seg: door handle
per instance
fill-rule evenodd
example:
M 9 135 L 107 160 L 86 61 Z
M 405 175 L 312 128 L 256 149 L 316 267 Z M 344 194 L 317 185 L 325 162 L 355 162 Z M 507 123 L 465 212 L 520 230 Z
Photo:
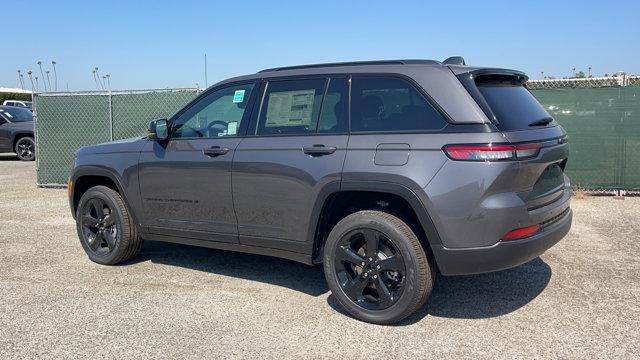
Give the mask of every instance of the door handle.
M 203 154 L 210 157 L 216 157 L 227 153 L 231 150 L 229 148 L 217 146 L 213 146 L 210 148 L 203 149 Z
M 324 145 L 320 144 L 314 144 L 313 146 L 303 147 L 302 149 L 304 153 L 313 156 L 320 156 L 333 154 L 337 149 L 336 147 L 330 146 L 328 147 Z

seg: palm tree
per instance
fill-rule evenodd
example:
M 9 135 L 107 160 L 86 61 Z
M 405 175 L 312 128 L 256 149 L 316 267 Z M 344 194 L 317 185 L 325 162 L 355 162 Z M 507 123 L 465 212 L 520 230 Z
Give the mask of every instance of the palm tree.
M 57 91 L 57 82 L 58 84 L 57 77 L 56 66 L 57 62 L 56 61 L 52 61 L 53 70 L 54 74 L 54 79 L 55 91 Z

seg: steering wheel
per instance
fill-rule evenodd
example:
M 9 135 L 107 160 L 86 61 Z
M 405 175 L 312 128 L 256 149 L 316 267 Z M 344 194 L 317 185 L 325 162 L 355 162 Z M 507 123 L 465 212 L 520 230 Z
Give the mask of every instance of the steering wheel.
M 210 135 L 214 129 L 214 127 L 217 128 L 215 133 L 216 134 L 228 129 L 228 123 L 223 121 L 217 120 L 210 122 L 207 126 L 207 131 Z M 221 129 L 218 132 L 217 129 Z

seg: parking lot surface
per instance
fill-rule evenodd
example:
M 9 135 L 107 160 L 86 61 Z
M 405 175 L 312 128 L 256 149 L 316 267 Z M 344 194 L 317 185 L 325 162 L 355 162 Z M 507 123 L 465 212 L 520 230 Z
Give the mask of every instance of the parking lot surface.
M 79 243 L 64 189 L 43 189 L 35 186 L 35 164 L 16 161 L 12 155 L 0 155 L 0 359 L 26 358 L 238 358 L 402 358 L 640 358 L 640 198 L 589 197 L 573 200 L 574 225 L 567 237 L 541 257 L 515 269 L 490 274 L 462 277 L 438 278 L 431 300 L 422 311 L 396 326 L 373 326 L 350 318 L 340 309 L 326 287 L 321 267 L 312 267 L 281 259 L 148 241 L 137 258 L 122 266 L 100 266 L 88 260 Z

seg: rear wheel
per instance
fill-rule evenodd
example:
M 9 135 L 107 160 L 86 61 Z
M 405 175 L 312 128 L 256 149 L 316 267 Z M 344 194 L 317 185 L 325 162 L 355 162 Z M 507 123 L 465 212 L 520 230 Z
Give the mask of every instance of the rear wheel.
M 127 260 L 138 254 L 144 242 L 137 233 L 135 225 L 121 196 L 114 190 L 104 186 L 96 186 L 84 193 L 79 202 L 76 215 L 77 231 L 82 246 L 89 258 L 94 262 L 107 265 L 113 265 Z
M 381 324 L 395 323 L 410 315 L 423 306 L 430 294 L 433 286 L 432 271 L 425 252 L 416 236 L 409 226 L 396 216 L 380 211 L 365 210 L 349 215 L 339 222 L 331 232 L 326 242 L 323 257 L 325 277 L 332 292 L 342 307 L 355 317 L 364 321 Z
M 32 137 L 22 137 L 17 141 L 14 149 L 19 159 L 23 161 L 33 161 L 35 158 L 35 143 Z

